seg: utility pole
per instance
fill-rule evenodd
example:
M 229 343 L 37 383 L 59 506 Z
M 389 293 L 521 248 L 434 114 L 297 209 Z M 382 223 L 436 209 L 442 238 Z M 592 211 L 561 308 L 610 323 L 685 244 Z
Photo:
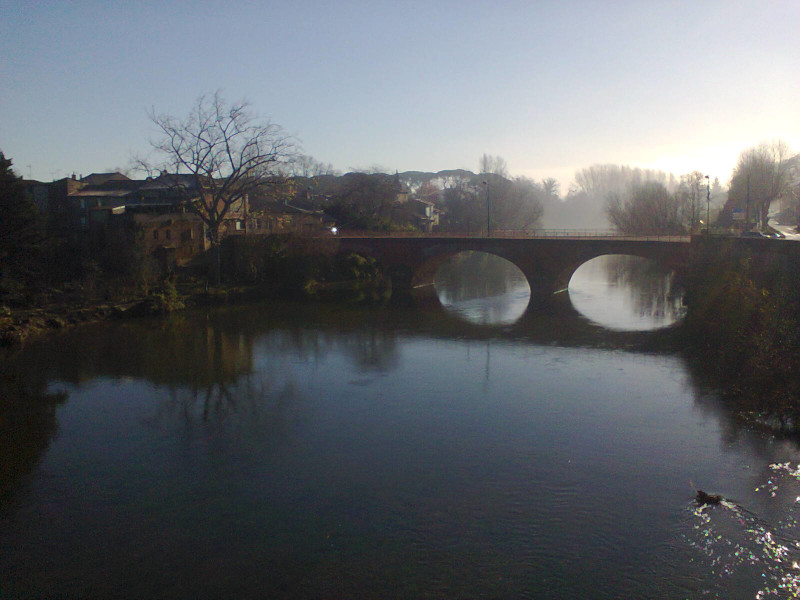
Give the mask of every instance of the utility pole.
M 749 231 L 749 216 L 750 194 L 750 174 L 748 171 L 746 179 L 746 196 L 745 227 L 745 231 Z
M 706 231 L 707 235 L 710 234 L 710 179 L 708 175 L 704 175 L 707 183 L 707 226 Z
M 491 208 L 490 199 L 490 185 L 488 180 L 484 180 L 483 183 L 486 187 L 486 193 L 487 215 L 487 238 L 491 236 L 491 219 L 490 215 L 491 213 L 490 206 Z

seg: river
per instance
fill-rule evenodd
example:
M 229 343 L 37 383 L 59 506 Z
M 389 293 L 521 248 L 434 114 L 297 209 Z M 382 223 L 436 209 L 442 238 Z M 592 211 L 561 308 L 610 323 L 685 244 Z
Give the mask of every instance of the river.
M 786 597 L 797 588 L 799 455 L 796 445 L 741 427 L 711 391 L 699 387 L 670 338 L 681 311 L 680 292 L 670 275 L 616 257 L 585 265 L 552 305 L 528 308 L 526 281 L 477 255 L 442 268 L 435 289 L 384 306 L 276 302 L 188 312 L 169 318 L 95 324 L 44 337 L 5 357 L 0 368 L 0 425 L 6 434 L 0 454 L 0 598 L 736 598 Z M 696 488 L 726 496 L 721 505 L 700 507 L 693 502 Z

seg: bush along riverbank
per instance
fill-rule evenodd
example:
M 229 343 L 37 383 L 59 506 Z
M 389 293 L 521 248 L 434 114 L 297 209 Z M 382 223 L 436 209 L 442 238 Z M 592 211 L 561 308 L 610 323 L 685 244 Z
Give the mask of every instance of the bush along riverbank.
M 223 304 L 274 297 L 335 299 L 356 302 L 382 302 L 391 294 L 388 280 L 374 260 L 354 254 L 337 255 L 335 245 L 324 239 L 286 235 L 279 236 L 243 238 L 223 247 L 223 283 L 219 286 L 210 286 L 207 278 L 179 271 L 158 283 L 151 280 L 95 277 L 89 285 L 84 281 L 66 284 L 59 289 L 51 288 L 37 297 L 32 296 L 6 305 L 0 303 L 0 347 L 14 346 L 40 333 L 99 320 L 169 314 L 190 307 Z
M 228 281 L 257 288 L 266 292 L 288 297 L 326 297 L 333 296 L 359 302 L 384 300 L 389 296 L 390 283 L 375 260 L 355 254 L 338 254 L 338 241 L 334 238 L 307 237 L 287 234 L 283 235 L 229 238 L 223 249 L 223 270 Z
M 48 302 L 40 305 L 6 306 L 0 306 L 0 347 L 6 347 L 20 344 L 29 338 L 47 331 L 56 330 L 80 324 L 116 318 L 163 314 L 181 310 L 186 306 L 186 296 L 179 293 L 174 283 L 169 280 L 145 292 L 138 290 L 111 298 L 88 294 L 53 294 Z
M 687 285 L 686 305 L 687 313 L 682 329 L 685 352 L 692 371 L 702 385 L 719 392 L 724 402 L 736 419 L 784 435 L 800 436 L 800 305 L 800 267 L 778 260 L 755 263 L 753 257 L 722 255 L 702 255 L 697 257 Z

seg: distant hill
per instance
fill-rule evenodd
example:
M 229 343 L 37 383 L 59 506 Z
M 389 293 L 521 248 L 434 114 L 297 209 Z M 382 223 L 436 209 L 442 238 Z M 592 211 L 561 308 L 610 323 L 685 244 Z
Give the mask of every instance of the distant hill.
M 442 182 L 454 179 L 466 179 L 472 181 L 478 181 L 479 175 L 468 170 L 460 169 L 451 169 L 437 172 L 408 171 L 397 174 L 401 182 L 406 185 L 409 189 L 414 190 L 426 183 L 438 180 Z

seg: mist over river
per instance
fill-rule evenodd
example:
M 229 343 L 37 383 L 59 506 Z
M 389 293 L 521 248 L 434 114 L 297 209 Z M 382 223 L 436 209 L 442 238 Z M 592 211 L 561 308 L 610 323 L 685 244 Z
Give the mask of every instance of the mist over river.
M 529 307 L 527 281 L 481 256 L 463 256 L 440 271 L 435 289 L 381 306 L 322 303 L 268 303 L 186 312 L 168 319 L 144 319 L 85 326 L 39 339 L 0 360 L 0 422 L 8 433 L 0 451 L 0 598 L 734 598 L 787 597 L 798 585 L 793 565 L 800 557 L 797 505 L 800 454 L 793 443 L 743 428 L 712 392 L 698 386 L 668 333 L 681 322 L 681 295 L 671 275 L 613 257 L 582 269 L 551 307 Z M 693 500 L 698 487 L 728 499 L 718 506 L 698 507 Z

